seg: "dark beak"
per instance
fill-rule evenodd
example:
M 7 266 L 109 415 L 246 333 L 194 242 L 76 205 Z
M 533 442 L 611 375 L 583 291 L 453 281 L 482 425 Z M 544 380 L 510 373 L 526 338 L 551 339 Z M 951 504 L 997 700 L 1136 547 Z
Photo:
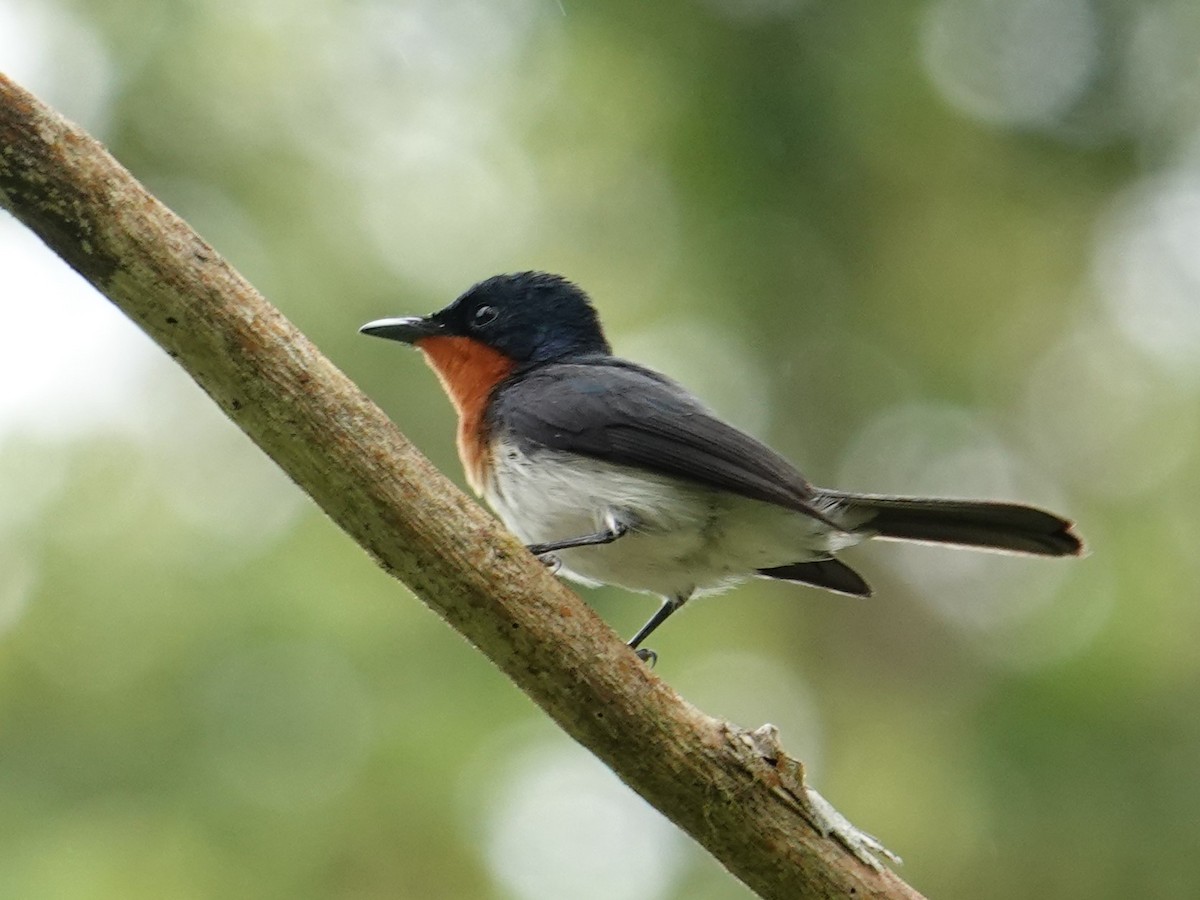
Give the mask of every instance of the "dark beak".
M 382 319 L 373 321 L 361 326 L 360 333 L 412 344 L 423 338 L 437 335 L 443 333 L 443 326 L 431 318 L 415 316 Z

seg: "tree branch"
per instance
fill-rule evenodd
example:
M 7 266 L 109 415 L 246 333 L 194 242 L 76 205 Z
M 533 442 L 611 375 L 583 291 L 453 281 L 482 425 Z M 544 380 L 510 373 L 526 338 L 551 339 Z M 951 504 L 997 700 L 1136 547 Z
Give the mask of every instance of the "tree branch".
M 898 876 L 863 864 L 840 844 L 821 836 L 809 821 L 823 821 L 812 805 L 799 765 L 782 754 L 767 732 L 749 733 L 695 710 L 641 663 L 590 608 L 555 579 L 507 532 L 435 470 L 370 400 L 179 218 L 154 198 L 92 138 L 0 74 L 0 202 L 161 345 L 239 426 L 295 480 L 337 524 L 484 654 L 564 729 L 764 898 L 919 898 Z

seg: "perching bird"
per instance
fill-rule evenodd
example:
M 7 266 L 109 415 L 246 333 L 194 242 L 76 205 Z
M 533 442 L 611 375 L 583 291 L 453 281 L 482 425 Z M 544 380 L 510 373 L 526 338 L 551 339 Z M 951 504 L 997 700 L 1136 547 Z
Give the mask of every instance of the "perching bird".
M 1040 509 L 1011 503 L 863 495 L 812 486 L 783 456 L 719 418 L 683 387 L 661 374 L 613 355 L 588 296 L 561 276 L 537 272 L 495 276 L 477 284 L 444 309 L 428 316 L 382 319 L 363 325 L 361 332 L 415 345 L 433 368 L 459 414 L 457 447 L 469 482 L 535 555 L 555 557 L 564 575 L 586 584 L 612 584 L 662 597 L 664 603 L 628 643 L 635 649 L 691 596 L 723 589 L 754 576 L 797 582 L 849 595 L 870 596 L 869 584 L 835 554 L 868 538 L 910 540 L 1050 556 L 1079 555 L 1083 547 L 1069 520 Z

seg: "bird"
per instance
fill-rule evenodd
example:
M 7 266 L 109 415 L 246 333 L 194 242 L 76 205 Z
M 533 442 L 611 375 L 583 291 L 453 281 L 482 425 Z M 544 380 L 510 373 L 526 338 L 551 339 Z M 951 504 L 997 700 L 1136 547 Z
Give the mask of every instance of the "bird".
M 457 449 L 469 484 L 533 553 L 569 579 L 588 585 L 609 584 L 661 597 L 659 607 L 627 644 L 652 666 L 658 654 L 642 646 L 646 639 L 694 596 L 719 592 L 754 577 L 792 582 L 858 598 L 872 595 L 871 586 L 836 554 L 873 537 L 1054 557 L 1080 556 L 1084 546 L 1071 521 L 1047 510 L 1016 503 L 850 493 L 812 485 L 785 457 L 718 416 L 686 388 L 661 373 L 614 355 L 589 295 L 565 277 L 537 270 L 487 277 L 434 314 L 378 319 L 361 326 L 361 333 L 416 346 L 435 373 L 458 415 Z

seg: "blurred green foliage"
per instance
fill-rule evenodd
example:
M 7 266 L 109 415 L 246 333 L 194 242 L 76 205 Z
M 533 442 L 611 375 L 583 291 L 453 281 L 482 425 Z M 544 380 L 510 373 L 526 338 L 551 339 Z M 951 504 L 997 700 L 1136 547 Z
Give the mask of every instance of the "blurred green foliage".
M 798 462 L 816 482 L 854 489 L 1016 497 L 1076 515 L 1093 553 L 1066 564 L 880 546 L 856 552 L 878 595 L 862 604 L 778 584 L 754 584 L 698 604 L 656 637 L 662 675 L 700 707 L 752 727 L 771 720 L 840 810 L 905 857 L 904 878 L 935 897 L 1193 897 L 1200 888 L 1196 816 L 1200 803 L 1197 390 L 1200 379 L 1199 17 L 1193 4 L 1168 0 L 1060 0 L 548 2 L 0 0 L 0 66 L 95 131 L 134 173 L 206 236 L 394 416 L 402 429 L 458 480 L 450 408 L 416 355 L 358 337 L 357 325 L 376 316 L 430 311 L 494 271 L 560 270 L 592 291 L 618 351 L 668 370 Z M 72 415 L 55 394 L 38 401 L 39 424 L 0 422 L 0 898 L 746 897 L 745 890 L 557 733 L 518 692 L 319 514 L 166 360 L 136 343 L 140 376 L 119 388 L 120 415 L 61 433 L 44 425 Z M 36 362 L 82 385 L 104 380 L 108 367 L 48 339 Z M 604 589 L 587 594 L 622 634 L 639 625 L 651 601 Z M 4 300 L 62 326 L 56 297 L 32 282 Z

